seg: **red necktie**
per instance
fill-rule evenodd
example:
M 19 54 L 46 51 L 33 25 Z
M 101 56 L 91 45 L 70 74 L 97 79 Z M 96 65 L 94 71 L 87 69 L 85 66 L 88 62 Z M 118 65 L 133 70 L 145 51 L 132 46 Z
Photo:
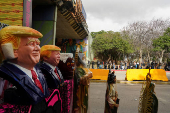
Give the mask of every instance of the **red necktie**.
M 42 86 L 40 82 L 37 78 L 37 76 L 34 70 L 31 70 L 32 75 L 32 79 L 33 79 L 35 84 L 39 87 L 40 90 L 44 93 Z
M 59 79 L 61 83 L 61 79 L 57 72 L 57 71 L 56 67 L 54 71 L 58 78 L 59 78 Z

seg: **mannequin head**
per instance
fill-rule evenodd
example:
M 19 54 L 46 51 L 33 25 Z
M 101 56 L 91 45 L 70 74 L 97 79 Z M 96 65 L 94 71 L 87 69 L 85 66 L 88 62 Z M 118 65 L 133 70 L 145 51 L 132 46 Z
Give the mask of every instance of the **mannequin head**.
M 114 72 L 110 72 L 108 75 L 108 81 L 107 79 L 108 84 L 115 84 L 116 82 L 116 75 L 114 73 L 116 72 L 112 71 Z
M 79 66 L 86 67 L 86 57 L 84 53 L 78 53 L 78 61 L 76 62 L 76 66 L 79 67 Z
M 1 44 L 0 50 L 4 58 L 5 59 L 17 64 L 25 68 L 30 69 L 34 67 L 39 61 L 40 57 L 40 45 L 39 47 L 40 41 L 37 39 L 40 38 L 43 36 L 41 33 L 34 29 L 28 27 L 20 26 L 8 26 L 0 30 L 0 46 Z
M 54 45 L 45 45 L 41 47 L 41 53 L 40 51 L 41 61 L 44 61 L 54 66 L 57 66 L 59 64 L 60 58 L 60 53 L 61 49 L 58 47 Z

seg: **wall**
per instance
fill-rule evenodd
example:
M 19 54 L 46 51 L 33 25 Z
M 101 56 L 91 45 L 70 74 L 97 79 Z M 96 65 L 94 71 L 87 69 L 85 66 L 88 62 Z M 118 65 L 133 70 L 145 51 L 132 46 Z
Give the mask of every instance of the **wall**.
M 22 25 L 23 15 L 23 0 L 0 0 L 0 22 L 5 24 L 12 25 L 17 25 L 21 26 Z
M 43 6 L 34 6 L 33 11 L 33 22 L 32 27 L 37 30 L 43 34 L 43 36 L 40 40 L 41 42 L 40 46 L 46 45 L 49 44 L 53 44 L 53 40 L 54 28 L 54 20 L 55 6 L 49 5 L 45 6 L 41 5 Z

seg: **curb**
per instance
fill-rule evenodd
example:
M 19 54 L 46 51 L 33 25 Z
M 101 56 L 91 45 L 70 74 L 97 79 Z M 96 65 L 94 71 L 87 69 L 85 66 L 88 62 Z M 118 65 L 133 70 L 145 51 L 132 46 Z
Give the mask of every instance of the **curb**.
M 129 81 L 121 80 L 117 80 L 117 83 L 126 84 L 142 84 L 145 82 L 143 81 Z M 151 81 L 156 84 L 160 84 L 164 85 L 167 84 L 165 85 L 170 85 L 170 81 L 166 82 L 162 81 Z M 90 82 L 95 83 L 105 83 L 108 81 L 104 80 L 90 80 Z

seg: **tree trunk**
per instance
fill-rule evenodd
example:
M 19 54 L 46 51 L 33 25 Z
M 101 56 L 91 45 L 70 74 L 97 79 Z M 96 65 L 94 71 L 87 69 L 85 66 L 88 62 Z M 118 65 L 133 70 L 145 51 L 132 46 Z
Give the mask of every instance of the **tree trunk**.
M 109 57 L 107 61 L 108 62 L 109 62 L 111 58 L 111 54 L 108 55 Z
M 140 68 L 142 61 L 142 49 L 140 49 L 140 53 L 139 60 L 139 68 Z
M 150 64 L 150 55 L 148 50 L 148 58 Z
M 162 61 L 165 50 L 163 50 L 161 51 L 161 55 L 159 61 L 161 64 L 162 62 Z

